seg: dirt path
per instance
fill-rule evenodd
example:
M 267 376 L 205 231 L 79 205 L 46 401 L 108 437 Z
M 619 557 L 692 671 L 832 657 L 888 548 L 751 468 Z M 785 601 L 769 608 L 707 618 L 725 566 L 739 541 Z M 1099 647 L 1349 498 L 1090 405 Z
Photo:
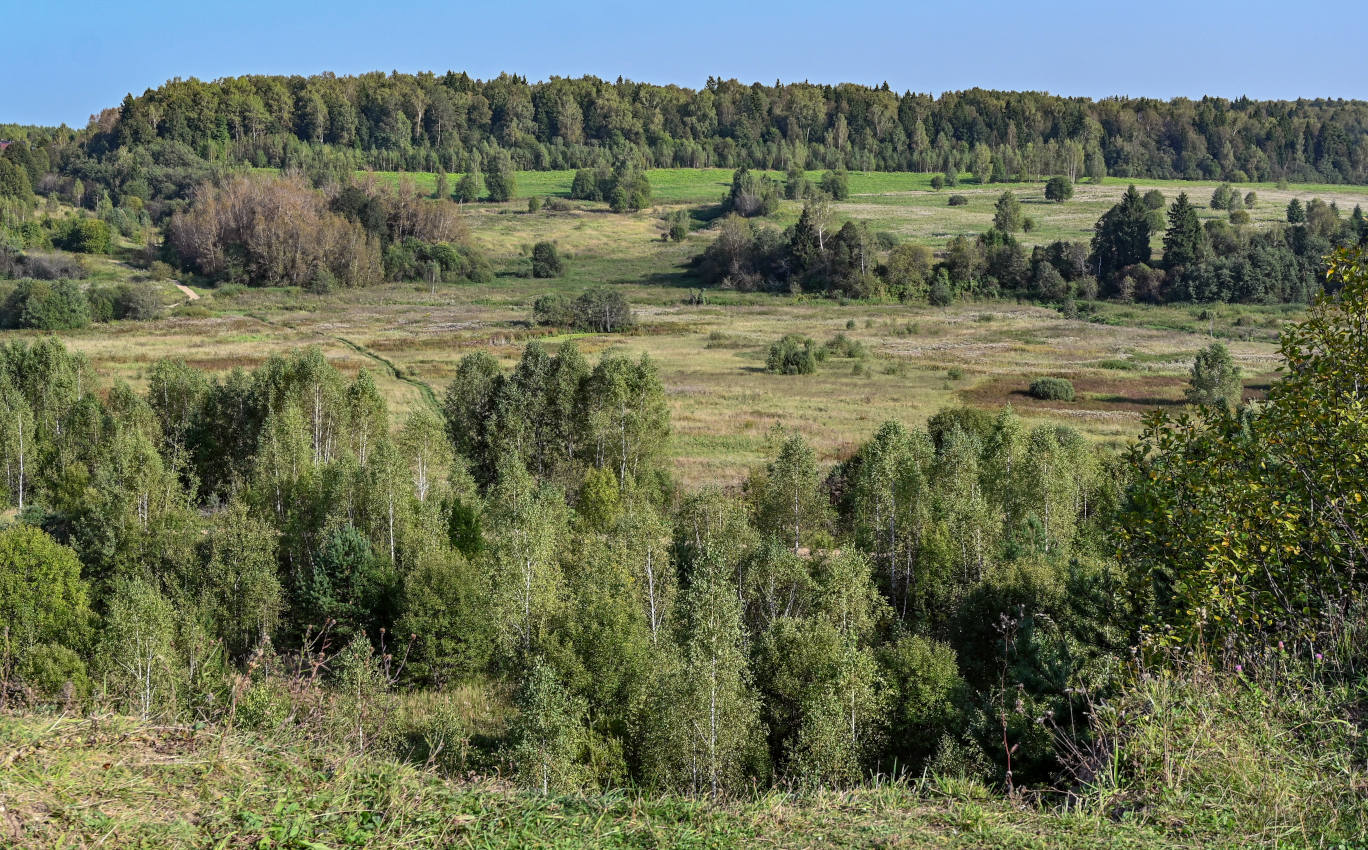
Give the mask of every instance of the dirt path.
M 195 301 L 200 299 L 200 296 L 189 287 L 178 282 L 172 281 L 173 285 L 187 297 L 189 301 Z
M 337 341 L 381 366 L 396 380 L 414 387 L 430 408 L 440 415 L 442 414 L 442 407 L 432 387 L 420 379 L 404 375 L 394 363 L 379 354 L 356 342 L 341 336 L 327 334 L 314 331 L 316 336 Z M 270 320 L 256 313 L 246 313 L 245 316 L 272 327 L 294 329 Z

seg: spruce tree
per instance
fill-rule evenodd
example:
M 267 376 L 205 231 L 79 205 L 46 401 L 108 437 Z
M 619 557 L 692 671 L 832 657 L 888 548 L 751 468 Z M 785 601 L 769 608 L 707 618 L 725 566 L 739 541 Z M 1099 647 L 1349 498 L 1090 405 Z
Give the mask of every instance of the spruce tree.
M 1199 221 L 1194 207 L 1189 203 L 1186 193 L 1181 193 L 1171 206 L 1168 213 L 1169 226 L 1164 237 L 1164 262 L 1168 269 L 1198 263 L 1205 254 L 1205 234 Z
M 1149 212 L 1135 186 L 1131 184 L 1120 203 L 1111 208 L 1097 223 L 1092 243 L 1092 256 L 1089 263 L 1099 270 L 1101 276 L 1109 276 L 1127 266 L 1139 263 L 1147 263 L 1151 258 Z

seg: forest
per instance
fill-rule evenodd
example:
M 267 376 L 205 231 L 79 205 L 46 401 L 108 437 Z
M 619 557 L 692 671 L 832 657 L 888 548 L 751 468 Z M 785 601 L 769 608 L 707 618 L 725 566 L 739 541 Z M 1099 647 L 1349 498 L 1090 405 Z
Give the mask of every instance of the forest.
M 1368 106 L 1358 101 L 1151 100 L 1066 98 L 1033 92 L 961 91 L 935 96 L 848 84 L 752 83 L 710 78 L 701 90 L 583 77 L 532 83 L 514 74 L 479 81 L 462 72 L 301 77 L 249 76 L 210 81 L 173 80 L 97 117 L 83 147 L 90 156 L 175 141 L 207 159 L 286 167 L 330 151 L 348 156 L 353 167 L 412 171 L 465 170 L 472 159 L 502 151 L 525 170 L 607 166 L 627 154 L 652 167 L 844 168 L 891 171 L 985 171 L 999 179 L 1031 179 L 1041 174 L 1267 181 L 1368 182 Z

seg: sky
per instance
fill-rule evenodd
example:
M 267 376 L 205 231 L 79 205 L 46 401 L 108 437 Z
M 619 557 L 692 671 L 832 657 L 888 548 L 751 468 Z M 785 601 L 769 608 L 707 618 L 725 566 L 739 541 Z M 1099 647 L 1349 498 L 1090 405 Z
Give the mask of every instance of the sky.
M 692 2 L 555 2 L 511 0 L 502 3 L 239 0 L 235 2 L 72 2 L 68 0 L 0 0 L 0 23 L 11 34 L 0 54 L 0 123 L 84 126 L 91 114 L 175 77 L 208 79 L 244 74 L 300 74 L 463 70 L 482 79 L 507 71 L 535 80 L 585 74 L 699 88 L 712 76 L 750 81 L 852 82 L 934 94 L 973 87 L 1046 91 L 1069 96 L 1232 97 L 1275 99 L 1310 97 L 1368 98 L 1368 73 L 1362 54 L 1368 23 L 1360 2 L 1235 2 L 1151 0 L 1144 3 L 978 0 L 970 3 L 942 2 L 699 0 Z

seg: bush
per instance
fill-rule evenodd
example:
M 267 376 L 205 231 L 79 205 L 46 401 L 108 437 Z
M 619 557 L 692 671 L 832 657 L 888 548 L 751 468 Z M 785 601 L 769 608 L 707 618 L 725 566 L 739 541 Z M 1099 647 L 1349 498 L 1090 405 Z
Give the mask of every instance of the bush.
M 867 354 L 865 346 L 858 341 L 854 340 L 843 333 L 839 333 L 825 344 L 824 350 L 828 355 L 851 358 L 864 358 Z
M 534 245 L 532 253 L 532 277 L 537 278 L 553 278 L 562 276 L 564 272 L 564 265 L 553 242 L 541 241 Z
M 686 211 L 681 210 L 671 214 L 668 220 L 668 237 L 671 241 L 680 242 L 687 238 L 689 231 L 689 217 Z
M 21 256 L 18 260 L 17 276 L 41 280 L 82 279 L 88 277 L 88 272 L 78 258 L 54 254 L 28 254 Z
M 88 588 L 81 576 L 81 564 L 73 550 L 60 544 L 42 530 L 28 525 L 17 525 L 0 532 L 0 623 L 4 624 L 5 643 L 0 644 L 0 652 L 13 651 L 22 656 L 31 648 L 43 643 L 83 648 L 92 615 L 88 605 Z M 0 666 L 6 660 L 0 656 Z
M 54 238 L 54 244 L 62 249 L 78 253 L 99 254 L 108 253 L 111 245 L 111 232 L 107 223 L 99 219 L 87 218 L 71 218 L 66 221 Z
M 211 278 L 255 285 L 308 285 L 318 268 L 327 268 L 343 286 L 360 286 L 380 281 L 382 269 L 378 235 L 366 229 L 378 206 L 356 190 L 338 196 L 332 204 L 300 178 L 265 178 L 243 175 L 227 179 L 221 186 L 208 185 L 200 189 L 191 208 L 173 215 L 167 229 L 167 240 L 185 265 Z M 383 228 L 383 210 L 378 210 L 379 227 Z M 438 207 L 426 200 L 423 205 Z
M 766 363 L 767 371 L 778 374 L 813 374 L 816 370 L 817 360 L 815 344 L 810 338 L 795 334 L 788 334 L 770 347 Z
M 41 644 L 27 651 L 22 658 L 17 670 L 20 681 L 40 699 L 71 698 L 82 698 L 91 690 L 85 663 L 76 652 L 67 646 L 48 644 Z
M 608 287 L 596 287 L 583 292 L 575 301 L 573 307 L 576 327 L 597 332 L 608 333 L 628 329 L 634 325 L 634 317 L 627 301 L 619 291 Z
M 849 198 L 849 181 L 847 172 L 843 169 L 828 171 L 824 173 L 820 183 L 821 190 L 830 196 L 833 200 L 842 201 Z
M 956 735 L 962 732 L 966 723 L 965 714 L 966 686 L 959 673 L 955 651 L 949 646 L 921 636 L 907 636 L 880 650 L 880 661 L 887 680 L 890 710 L 891 740 L 897 742 L 896 754 L 901 764 L 916 772 L 934 754 L 938 741 L 947 734 Z
M 955 194 L 948 197 L 948 206 L 964 206 L 968 204 L 968 198 L 962 195 Z
M 1058 176 L 1049 179 L 1046 184 L 1044 192 L 1046 199 L 1056 203 L 1061 203 L 1072 198 L 1074 191 L 1073 183 L 1066 177 Z
M 542 207 L 542 199 L 538 196 L 534 195 L 529 197 L 528 202 L 528 213 L 537 213 Z
M 1062 401 L 1075 401 L 1075 392 L 1071 382 L 1066 379 L 1051 377 L 1042 377 L 1031 382 L 1029 389 L 1029 395 L 1041 400 Z
M 92 317 L 90 303 L 78 284 L 66 280 L 54 282 L 26 280 L 21 282 L 0 307 L 0 318 L 6 326 L 50 331 L 80 329 L 89 326 Z
M 561 293 L 551 293 L 540 297 L 533 303 L 532 320 L 534 324 L 586 331 L 609 332 L 624 330 L 633 326 L 634 320 L 629 304 L 618 291 L 605 287 L 598 287 L 586 291 L 573 301 Z
M 939 191 L 945 187 L 945 178 L 941 175 L 934 175 L 930 181 L 930 185 L 933 190 Z
M 561 293 L 551 293 L 539 297 L 534 301 L 532 312 L 532 320 L 534 324 L 546 326 L 569 327 L 573 326 L 575 322 L 574 306 L 571 299 Z

